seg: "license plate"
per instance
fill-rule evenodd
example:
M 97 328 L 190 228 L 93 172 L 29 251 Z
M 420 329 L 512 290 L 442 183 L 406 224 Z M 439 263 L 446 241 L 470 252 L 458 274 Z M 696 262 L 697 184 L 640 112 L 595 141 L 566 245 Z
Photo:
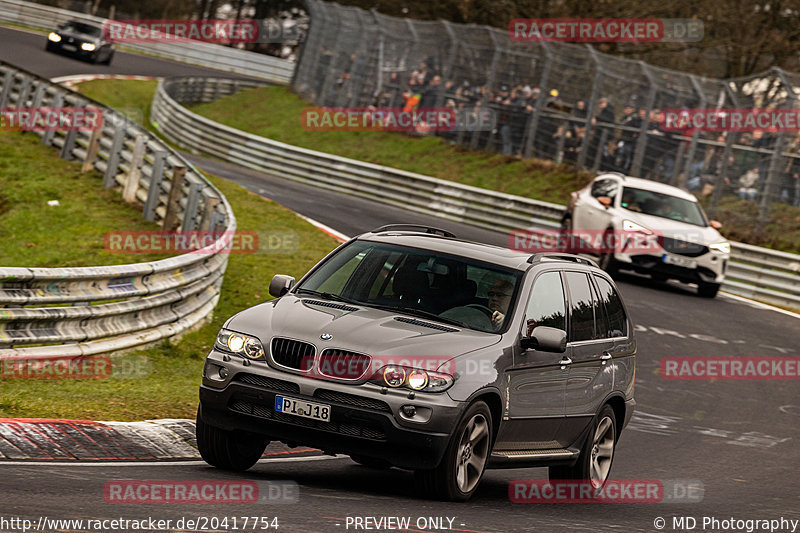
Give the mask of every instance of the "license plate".
M 693 269 L 697 267 L 697 262 L 692 259 L 666 254 L 662 256 L 663 263 L 667 264 L 689 268 Z
M 78 46 L 65 44 L 66 45 L 62 45 L 62 49 L 66 51 L 73 52 L 77 51 L 77 47 Z
M 299 399 L 290 398 L 282 396 L 276 395 L 275 406 L 275 411 L 279 412 L 326 422 L 330 422 L 330 413 L 331 409 L 329 405 L 314 403 Z

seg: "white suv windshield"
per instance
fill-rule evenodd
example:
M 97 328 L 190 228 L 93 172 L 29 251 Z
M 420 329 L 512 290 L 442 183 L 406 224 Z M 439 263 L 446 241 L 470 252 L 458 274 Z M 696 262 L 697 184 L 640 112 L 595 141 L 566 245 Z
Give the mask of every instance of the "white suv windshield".
M 295 293 L 335 299 L 443 322 L 465 328 L 494 333 L 504 331 L 511 319 L 510 313 L 516 300 L 521 272 L 467 258 L 426 250 L 380 243 L 356 241 L 338 252 L 312 273 L 296 289 Z
M 704 227 L 708 225 L 706 218 L 701 208 L 696 202 L 657 192 L 629 187 L 624 187 L 620 207 L 631 211 L 678 221 L 698 226 Z

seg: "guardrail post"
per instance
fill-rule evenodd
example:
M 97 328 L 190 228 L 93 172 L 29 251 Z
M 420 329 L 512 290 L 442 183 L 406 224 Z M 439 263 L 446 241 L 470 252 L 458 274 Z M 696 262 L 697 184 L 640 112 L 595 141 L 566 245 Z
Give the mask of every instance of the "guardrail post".
M 46 91 L 46 85 L 41 83 L 37 85 L 34 91 L 32 101 L 32 107 L 40 107 Z
M 204 195 L 204 209 L 201 221 L 200 229 L 204 231 L 211 229 L 213 216 L 220 201 L 219 197 Z
M 141 174 L 141 167 L 143 160 L 146 142 L 145 134 L 138 134 L 135 140 L 135 144 L 128 174 L 123 192 L 123 200 L 130 203 L 136 202 L 136 193 L 139 187 L 139 182 Z
M 202 190 L 203 186 L 201 183 L 191 182 L 189 188 L 189 193 L 181 227 L 181 231 L 193 231 L 195 228 L 195 221 L 197 213 L 199 195 Z
M 122 149 L 126 133 L 125 126 L 119 124 L 115 129 L 106 169 L 103 182 L 103 186 L 106 188 L 112 188 L 115 184 L 115 179 L 118 169 L 120 158 L 120 153 Z
M 42 143 L 48 146 L 52 146 L 55 133 L 55 129 L 47 129 L 43 136 Z M 54 96 L 51 107 L 57 108 L 62 107 L 64 99 L 64 95 L 61 91 Z
M 92 169 L 98 155 L 102 136 L 102 128 L 97 128 L 92 131 L 87 147 L 86 157 L 82 166 L 81 172 L 84 173 Z
M 71 160 L 73 156 L 72 152 L 75 146 L 78 130 L 73 128 L 67 131 L 60 153 L 60 157 L 65 160 Z
M 182 192 L 183 183 L 186 171 L 186 166 L 177 166 L 173 168 L 173 173 L 169 192 L 166 212 L 162 228 L 168 231 L 172 231 L 177 225 L 179 202 Z
M 31 84 L 30 78 L 24 77 L 22 82 L 17 98 L 15 105 L 16 108 L 25 107 L 25 103 L 27 99 Z
M 10 93 L 13 82 L 14 76 L 14 71 L 9 70 L 6 73 L 4 77 L 3 76 L 2 92 L 0 92 L 0 108 L 7 107 L 7 103 Z
M 159 199 L 163 177 L 164 169 L 164 165 L 167 155 L 167 151 L 157 151 L 154 156 L 147 198 L 146 202 L 143 209 L 143 216 L 146 221 L 153 221 L 155 218 L 155 214 Z

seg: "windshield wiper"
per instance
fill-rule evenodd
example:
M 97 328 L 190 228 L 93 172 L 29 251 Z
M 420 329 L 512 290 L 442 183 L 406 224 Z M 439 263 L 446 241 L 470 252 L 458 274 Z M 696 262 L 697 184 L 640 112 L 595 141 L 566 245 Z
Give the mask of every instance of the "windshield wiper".
M 363 305 L 362 303 L 336 294 L 309 289 L 302 288 L 298 288 L 295 292 L 298 294 L 306 294 L 323 298 L 329 300 L 338 301 L 358 305 Z
M 468 329 L 472 329 L 468 325 L 463 322 L 454 319 L 442 317 L 434 313 L 414 308 L 406 307 L 401 307 L 386 305 L 382 305 L 370 303 L 366 303 L 365 305 L 388 311 L 407 314 L 430 319 Z

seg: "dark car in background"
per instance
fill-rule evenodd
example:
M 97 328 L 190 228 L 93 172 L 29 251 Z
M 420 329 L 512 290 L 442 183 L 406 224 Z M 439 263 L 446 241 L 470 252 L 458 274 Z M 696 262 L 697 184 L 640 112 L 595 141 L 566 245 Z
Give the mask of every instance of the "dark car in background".
M 296 284 L 290 276 L 276 275 L 269 286 L 273 300 L 242 311 L 225 322 L 204 366 L 197 423 L 197 443 L 202 457 L 214 467 L 243 471 L 257 463 L 269 441 L 316 447 L 327 453 L 350 455 L 354 461 L 369 466 L 392 466 L 413 470 L 420 492 L 440 499 L 462 501 L 473 495 L 486 468 L 549 467 L 550 480 L 583 479 L 599 490 L 608 479 L 617 439 L 632 415 L 636 344 L 633 328 L 613 280 L 589 260 L 566 254 L 531 254 L 462 240 L 441 229 L 393 224 L 355 238 L 333 251 Z
M 47 51 L 67 54 L 96 63 L 110 65 L 114 55 L 114 49 L 112 44 L 104 39 L 102 27 L 78 21 L 69 21 L 60 25 L 53 31 L 49 33 L 46 47 Z

